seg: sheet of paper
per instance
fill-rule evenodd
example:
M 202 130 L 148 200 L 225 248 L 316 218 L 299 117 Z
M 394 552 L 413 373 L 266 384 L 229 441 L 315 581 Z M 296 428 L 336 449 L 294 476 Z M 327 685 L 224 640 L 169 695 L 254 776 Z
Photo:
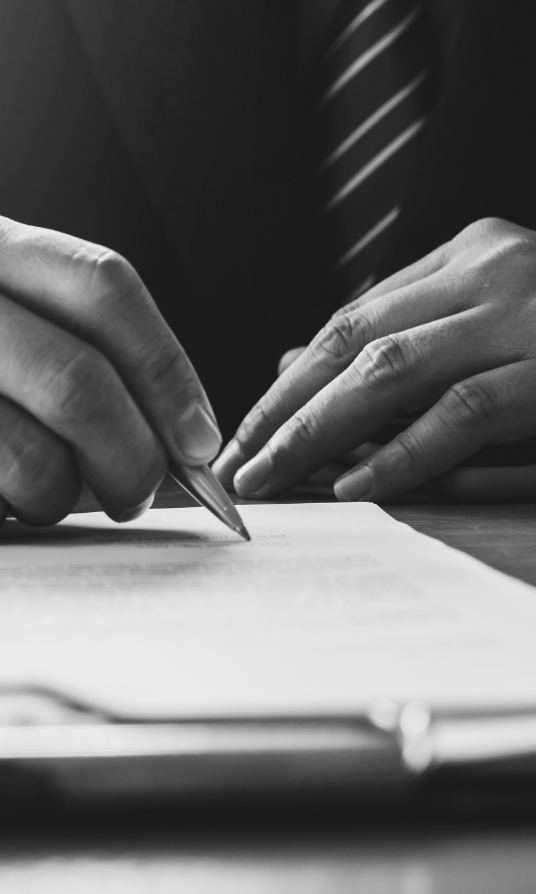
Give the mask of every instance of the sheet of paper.
M 44 683 L 121 713 L 154 717 L 340 714 L 359 712 L 374 698 L 426 699 L 436 706 L 536 704 L 536 591 L 396 522 L 373 504 L 249 505 L 240 509 L 254 540 L 243 543 L 201 508 L 152 510 L 137 521 L 118 527 L 100 513 L 71 516 L 55 528 L 35 533 L 13 521 L 6 522 L 0 541 L 0 683 Z

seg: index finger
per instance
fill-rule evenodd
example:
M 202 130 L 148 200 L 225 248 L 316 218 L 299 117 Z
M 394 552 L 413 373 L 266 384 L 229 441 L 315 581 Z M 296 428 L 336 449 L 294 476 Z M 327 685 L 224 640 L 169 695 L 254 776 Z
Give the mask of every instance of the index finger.
M 221 445 L 221 438 L 211 406 L 197 375 L 184 350 L 164 320 L 142 281 L 128 262 L 114 251 L 61 233 L 25 226 L 3 218 L 0 222 L 0 288 L 27 308 L 57 324 L 98 348 L 111 362 L 165 446 L 170 456 L 179 462 L 195 465 L 213 460 Z

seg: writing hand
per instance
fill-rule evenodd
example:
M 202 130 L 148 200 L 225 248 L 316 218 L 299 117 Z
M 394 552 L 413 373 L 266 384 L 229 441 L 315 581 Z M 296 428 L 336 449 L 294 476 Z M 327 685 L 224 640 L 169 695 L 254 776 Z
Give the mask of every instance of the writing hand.
M 398 416 L 418 413 L 415 422 L 335 482 L 335 492 L 339 499 L 388 500 L 441 475 L 487 445 L 512 443 L 536 435 L 536 233 L 497 219 L 474 223 L 451 241 L 420 261 L 384 281 L 336 314 L 304 352 L 300 353 L 246 418 L 214 469 L 226 485 L 233 479 L 240 496 L 262 498 L 278 495 L 338 457 L 371 440 L 385 425 Z
M 120 521 L 141 513 L 150 503 L 167 467 L 167 456 L 195 465 L 212 460 L 222 442 L 208 401 L 192 366 L 133 268 L 123 258 L 109 250 L 60 233 L 28 227 L 0 217 L 0 494 L 18 518 L 31 524 L 52 524 L 73 509 L 85 480 L 109 516 Z

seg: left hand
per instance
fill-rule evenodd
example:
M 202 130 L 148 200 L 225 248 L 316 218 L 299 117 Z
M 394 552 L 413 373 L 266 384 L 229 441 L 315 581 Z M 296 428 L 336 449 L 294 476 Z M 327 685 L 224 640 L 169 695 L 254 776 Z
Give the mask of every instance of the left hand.
M 387 501 L 447 472 L 487 445 L 508 444 L 536 436 L 536 233 L 498 219 L 479 221 L 417 263 L 392 276 L 337 313 L 249 413 L 214 468 L 226 487 L 233 481 L 239 496 L 264 500 L 280 494 L 332 461 L 371 441 L 384 426 L 398 416 L 418 413 L 415 422 L 335 482 L 335 495 L 342 500 Z M 536 465 L 504 470 L 496 498 L 525 499 L 536 496 Z M 493 469 L 457 470 L 450 472 L 452 491 L 479 498 Z M 468 484 L 466 471 L 478 474 Z

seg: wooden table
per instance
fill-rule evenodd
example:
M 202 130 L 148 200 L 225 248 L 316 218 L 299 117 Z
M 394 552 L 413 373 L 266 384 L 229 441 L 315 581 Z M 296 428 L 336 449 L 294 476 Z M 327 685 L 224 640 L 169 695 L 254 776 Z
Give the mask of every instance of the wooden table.
M 103 818 L 61 822 L 52 827 L 39 822 L 33 826 L 0 830 L 0 892 L 7 894 L 94 894 L 293 894 L 534 894 L 536 890 L 536 822 L 497 817 L 470 822 L 461 815 L 446 821 L 341 819 L 333 811 L 323 817 L 290 822 L 283 815 L 272 821 L 253 820 L 231 823 L 228 817 L 191 819 L 187 816 L 123 817 L 121 821 Z M 419 496 L 386 508 L 394 517 L 536 586 L 536 505 L 473 507 L 442 504 Z M 158 496 L 157 506 L 184 505 L 189 503 L 167 482 Z M 79 509 L 95 508 L 85 495 Z

